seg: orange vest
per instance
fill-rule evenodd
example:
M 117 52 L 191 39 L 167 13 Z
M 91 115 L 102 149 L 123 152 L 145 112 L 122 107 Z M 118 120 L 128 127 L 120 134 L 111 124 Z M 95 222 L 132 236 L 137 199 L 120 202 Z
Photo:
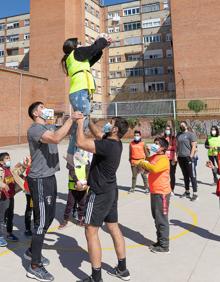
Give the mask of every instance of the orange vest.
M 139 162 L 137 161 L 144 160 L 146 156 L 145 157 L 145 153 L 144 149 L 145 145 L 143 141 L 137 142 L 132 141 L 130 144 L 130 159 L 132 164 L 138 163 Z
M 163 194 L 165 195 L 170 193 L 171 192 L 170 179 L 170 165 L 168 157 L 165 155 L 160 155 L 154 154 L 156 155 L 151 156 L 149 160 L 150 163 L 152 164 L 156 164 L 159 159 L 163 158 L 167 165 L 167 169 L 161 172 L 157 173 L 149 172 L 148 178 L 149 184 L 150 192 L 154 194 Z

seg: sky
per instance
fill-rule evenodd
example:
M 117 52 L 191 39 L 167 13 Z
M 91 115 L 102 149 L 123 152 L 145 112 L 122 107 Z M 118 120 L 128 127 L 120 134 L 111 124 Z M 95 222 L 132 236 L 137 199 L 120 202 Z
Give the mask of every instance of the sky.
M 29 13 L 30 7 L 30 0 L 0 0 L 1 5 L 0 6 L 0 18 L 2 18 L 14 15 L 25 13 Z M 129 1 L 127 0 L 104 0 L 105 5 L 113 4 L 125 2 Z

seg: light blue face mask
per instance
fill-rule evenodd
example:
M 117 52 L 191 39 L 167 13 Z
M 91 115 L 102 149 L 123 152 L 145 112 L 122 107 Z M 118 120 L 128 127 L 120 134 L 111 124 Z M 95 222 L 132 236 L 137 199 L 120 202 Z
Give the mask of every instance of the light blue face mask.
M 150 149 L 153 153 L 157 153 L 160 147 L 160 146 L 156 144 L 152 144 L 150 148 Z
M 106 123 L 103 127 L 103 129 L 102 129 L 105 134 L 111 132 L 112 128 L 112 124 L 111 126 L 110 122 Z
M 5 167 L 10 168 L 11 166 L 11 160 L 10 162 L 9 160 L 5 162 Z
M 41 117 L 42 119 L 46 120 L 51 118 L 51 110 L 47 108 L 45 108 L 42 110 Z

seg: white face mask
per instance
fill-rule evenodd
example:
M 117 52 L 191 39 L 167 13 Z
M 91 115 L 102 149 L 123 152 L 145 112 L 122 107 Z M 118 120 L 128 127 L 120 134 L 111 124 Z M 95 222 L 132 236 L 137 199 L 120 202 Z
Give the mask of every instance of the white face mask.
M 168 135 L 172 134 L 171 133 L 171 131 L 169 130 L 165 130 L 165 134 Z
M 139 136 L 134 136 L 134 140 L 136 141 L 140 141 L 141 139 L 141 137 Z
M 54 118 L 54 110 L 52 109 L 44 108 L 41 113 L 41 118 L 45 120 L 52 119 Z
M 213 136 L 216 136 L 217 133 L 216 130 L 212 130 L 211 133 Z

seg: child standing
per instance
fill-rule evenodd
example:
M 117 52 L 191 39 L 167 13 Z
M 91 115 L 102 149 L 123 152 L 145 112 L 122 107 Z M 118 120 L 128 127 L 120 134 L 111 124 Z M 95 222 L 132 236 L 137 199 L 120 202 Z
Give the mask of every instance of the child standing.
M 168 141 L 163 137 L 159 137 L 154 140 L 154 144 L 151 146 L 151 150 L 154 154 L 149 158 L 149 161 L 140 161 L 138 166 L 143 169 L 149 171 L 148 179 L 151 196 L 151 207 L 152 215 L 154 219 L 157 232 L 157 242 L 151 246 L 151 251 L 155 253 L 169 253 L 169 228 L 168 215 L 170 196 L 171 191 L 170 180 L 170 165 L 169 160 L 165 153 L 169 145 Z
M 0 166 L 0 247 L 4 247 L 7 246 L 7 242 L 4 237 L 4 218 L 5 212 L 8 207 L 8 199 L 7 197 L 9 188 L 8 185 L 3 182 L 4 178 L 4 171 Z
M 89 115 L 91 110 L 90 99 L 95 91 L 95 82 L 90 70 L 90 67 L 94 65 L 102 56 L 102 50 L 111 44 L 111 39 L 108 35 L 104 34 L 103 36 L 98 38 L 91 46 L 81 46 L 81 44 L 78 40 L 78 38 L 70 38 L 65 41 L 63 47 L 63 51 L 65 54 L 61 61 L 65 74 L 70 77 L 70 84 L 69 97 L 70 103 L 74 111 L 78 111 L 82 112 L 85 117 Z M 72 127 L 69 145 L 67 153 L 68 153 L 68 161 L 73 163 L 73 159 L 72 155 L 74 155 L 76 151 L 76 123 L 74 123 Z M 88 120 L 85 120 L 84 125 L 84 129 L 88 128 Z
M 70 219 L 70 214 L 73 213 L 76 208 L 77 208 L 78 216 L 78 221 L 79 225 L 83 225 L 84 217 L 84 209 L 87 191 L 88 187 L 87 184 L 87 180 L 90 167 L 88 152 L 82 150 L 78 150 L 78 152 L 81 155 L 80 160 L 76 160 L 75 158 L 74 162 L 75 166 L 73 166 L 68 163 L 67 164 L 67 168 L 69 171 L 69 178 L 68 187 L 69 189 L 67 202 L 66 207 L 64 213 L 64 219 L 63 223 L 59 226 L 59 230 L 67 226 L 68 222 Z
M 14 207 L 14 203 L 15 187 L 15 183 L 14 178 L 10 169 L 11 165 L 11 160 L 10 155 L 6 152 L 4 152 L 0 154 L 0 166 L 3 170 L 4 171 L 4 175 L 3 182 L 8 185 L 9 188 L 8 193 L 9 201 L 9 205 L 6 211 L 5 212 L 5 217 L 7 232 L 8 233 L 7 238 L 6 236 L 7 241 L 17 242 L 18 238 L 13 234 L 13 227 Z M 1 195 L 1 198 L 5 200 L 7 199 L 7 195 Z

